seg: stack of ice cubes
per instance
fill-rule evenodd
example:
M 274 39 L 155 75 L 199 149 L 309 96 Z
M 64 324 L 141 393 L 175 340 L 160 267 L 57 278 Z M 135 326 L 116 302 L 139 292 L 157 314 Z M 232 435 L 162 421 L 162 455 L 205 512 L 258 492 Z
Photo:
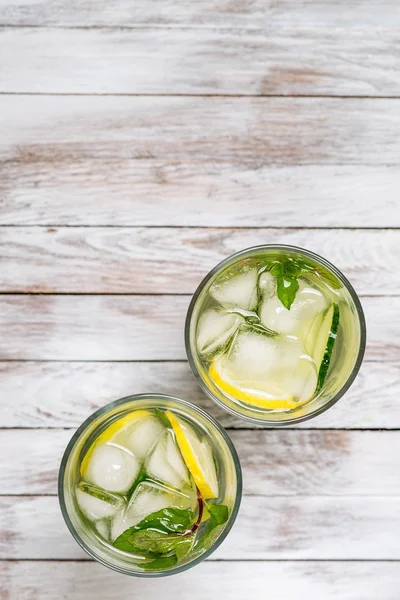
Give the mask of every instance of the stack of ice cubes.
M 93 524 L 98 533 L 111 543 L 126 530 L 140 522 L 143 518 L 152 513 L 168 507 L 191 509 L 195 507 L 197 499 L 196 489 L 176 443 L 173 431 L 167 428 L 155 415 L 149 413 L 124 428 L 109 441 L 95 445 L 82 479 L 76 490 L 76 499 L 80 509 Z

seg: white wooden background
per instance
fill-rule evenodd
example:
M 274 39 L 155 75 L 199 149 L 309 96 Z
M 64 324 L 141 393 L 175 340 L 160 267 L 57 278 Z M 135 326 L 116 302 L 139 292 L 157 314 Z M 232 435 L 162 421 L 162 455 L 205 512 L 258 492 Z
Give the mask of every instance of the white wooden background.
M 0 541 L 0 600 L 96 600 L 100 598 L 190 598 L 314 600 L 398 600 L 400 595 L 400 325 L 400 3 L 396 0 L 97 0 L 0 0 Z M 60 457 L 73 431 L 92 411 L 118 396 L 149 390 L 177 394 L 206 408 L 228 428 L 243 462 L 244 498 L 235 529 L 211 559 L 185 574 L 160 581 L 138 580 L 118 575 L 90 561 L 69 535 L 58 509 L 56 482 Z M 256 430 L 216 408 L 199 390 L 184 358 L 183 325 L 188 302 L 198 282 L 218 260 L 246 246 L 270 242 L 302 245 L 323 254 L 345 272 L 360 294 L 369 327 L 366 358 L 355 384 L 337 406 L 316 419 L 287 430 Z

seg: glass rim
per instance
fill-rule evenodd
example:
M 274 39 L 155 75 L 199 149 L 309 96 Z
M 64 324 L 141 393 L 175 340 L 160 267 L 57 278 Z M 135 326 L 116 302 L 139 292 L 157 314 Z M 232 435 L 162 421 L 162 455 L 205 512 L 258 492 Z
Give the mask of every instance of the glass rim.
M 349 389 L 357 376 L 363 360 L 366 344 L 366 324 L 364 312 L 358 296 L 352 285 L 342 272 L 325 258 L 312 251 L 296 246 L 281 244 L 266 244 L 249 247 L 232 254 L 218 263 L 202 280 L 195 291 L 190 302 L 186 316 L 184 333 L 186 354 L 191 369 L 202 390 L 220 407 L 235 416 L 257 425 L 263 424 L 267 428 L 278 428 L 301 423 L 321 414 L 333 406 Z M 241 414 L 238 410 L 233 409 L 220 400 L 207 386 L 195 363 L 190 342 L 190 326 L 193 312 L 199 296 L 206 285 L 214 275 L 234 260 L 262 250 L 288 250 L 312 258 L 333 272 L 348 290 L 356 309 L 360 327 L 360 343 L 356 361 L 348 378 L 332 399 L 309 414 L 284 420 L 272 420 L 262 419 Z
M 58 496 L 61 513 L 70 532 L 79 546 L 97 562 L 119 573 L 142 578 L 154 578 L 163 577 L 183 572 L 200 563 L 211 555 L 223 542 L 231 530 L 237 518 L 242 498 L 242 471 L 238 455 L 234 445 L 226 431 L 214 418 L 201 408 L 185 400 L 171 395 L 156 393 L 143 393 L 123 397 L 109 403 L 98 409 L 86 418 L 75 432 L 68 443 L 61 460 L 58 478 Z M 229 519 L 223 531 L 211 548 L 193 560 L 168 570 L 148 572 L 136 572 L 113 564 L 98 556 L 80 536 L 73 525 L 66 507 L 64 491 L 64 483 L 66 467 L 71 452 L 80 436 L 95 419 L 116 407 L 121 406 L 130 402 L 151 399 L 158 399 L 169 400 L 189 408 L 200 414 L 216 428 L 222 436 L 227 445 L 233 460 L 236 476 L 236 496 Z

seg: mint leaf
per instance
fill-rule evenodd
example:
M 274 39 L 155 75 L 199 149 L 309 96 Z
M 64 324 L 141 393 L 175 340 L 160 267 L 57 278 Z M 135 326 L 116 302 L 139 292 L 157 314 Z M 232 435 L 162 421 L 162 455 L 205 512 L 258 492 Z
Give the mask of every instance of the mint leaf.
M 296 278 L 301 274 L 302 270 L 302 268 L 300 264 L 294 259 L 288 258 L 282 262 L 282 274 L 288 276 L 295 278 Z
M 315 266 L 309 262 L 305 262 L 307 261 L 305 259 L 297 258 L 298 259 L 294 259 L 299 267 L 302 273 L 311 273 L 315 271 Z
M 270 269 L 270 273 L 277 278 L 277 295 L 282 304 L 289 310 L 294 300 L 298 287 L 297 277 L 300 275 L 302 269 L 298 262 L 290 258 L 285 258 L 287 259 L 275 260 Z
M 142 565 L 143 569 L 148 570 L 162 570 L 174 567 L 178 561 L 177 557 L 175 555 L 167 557 L 158 557 L 151 561 Z
M 272 275 L 277 277 L 282 274 L 282 264 L 276 261 L 270 269 L 270 271 Z
M 342 285 L 341 281 L 331 272 L 323 266 L 310 259 L 309 260 L 299 257 L 294 258 L 289 257 L 275 260 L 267 267 L 272 275 L 276 277 L 277 281 L 277 294 L 279 299 L 285 307 L 289 310 L 294 300 L 299 287 L 297 278 L 308 273 L 314 273 L 333 289 L 340 289 Z
M 165 427 L 170 428 L 171 428 L 171 424 L 169 420 L 164 411 L 161 410 L 155 407 L 154 412 L 157 417 L 162 423 Z
M 202 548 L 206 550 L 212 547 L 212 546 L 218 538 L 225 526 L 225 524 L 229 517 L 230 512 L 228 507 L 224 505 L 211 504 L 207 506 L 210 517 L 205 523 L 202 529 L 202 534 L 200 539 L 196 540 L 196 549 L 198 550 Z
M 178 561 L 182 560 L 191 550 L 193 546 L 195 538 L 195 533 L 194 533 L 186 537 L 181 537 L 177 542 L 175 547 L 175 551 Z
M 113 545 L 116 548 L 123 551 L 138 554 L 142 553 L 142 550 L 134 545 L 132 541 L 136 532 L 135 527 L 134 526 L 124 531 L 124 532 L 119 536 L 114 540 Z
M 144 529 L 132 533 L 132 527 L 114 541 L 114 546 L 123 551 L 142 555 L 149 557 L 153 557 L 156 555 L 166 555 L 175 554 L 179 559 L 183 557 L 190 551 L 194 541 L 195 535 L 194 533 L 187 536 L 180 534 L 173 535 L 150 529 Z
M 210 515 L 210 520 L 216 525 L 214 526 L 224 524 L 228 520 L 229 514 L 229 508 L 225 505 L 210 504 L 207 508 Z
M 210 549 L 215 542 L 218 538 L 225 526 L 225 524 L 229 517 L 229 510 L 226 505 L 222 505 L 210 504 L 208 507 L 210 518 L 208 528 L 206 535 L 203 540 L 203 546 L 206 550 Z
M 277 277 L 277 294 L 279 299 L 285 307 L 289 310 L 294 300 L 299 287 L 299 285 L 296 277 L 284 274 Z
M 136 532 L 129 536 L 128 540 L 136 552 L 142 553 L 144 552 L 154 554 L 166 554 L 173 553 L 180 537 L 171 535 L 150 529 L 145 529 Z
M 144 554 L 167 554 L 175 550 L 176 546 L 183 538 L 185 534 L 191 533 L 190 528 L 191 524 L 193 532 L 198 526 L 197 521 L 193 526 L 194 514 L 192 511 L 174 508 L 166 508 L 151 514 L 134 526 L 125 531 L 113 542 L 113 546 L 125 552 Z M 201 521 L 202 507 L 199 511 L 199 516 Z
M 204 538 L 203 541 L 203 546 L 205 550 L 209 550 L 213 545 L 220 535 L 225 526 L 226 525 L 222 524 L 215 527 L 211 530 L 209 532 Z
M 166 508 L 149 515 L 141 521 L 134 527 L 135 531 L 149 528 L 168 533 L 182 533 L 186 531 L 194 519 L 194 515 L 192 511 L 174 508 Z

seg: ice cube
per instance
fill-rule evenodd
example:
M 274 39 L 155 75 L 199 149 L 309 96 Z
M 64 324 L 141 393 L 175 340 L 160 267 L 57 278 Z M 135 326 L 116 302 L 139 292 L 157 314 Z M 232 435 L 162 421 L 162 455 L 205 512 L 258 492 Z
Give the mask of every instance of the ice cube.
M 315 392 L 317 384 L 317 371 L 314 362 L 306 354 L 299 357 L 298 363 L 295 368 L 284 373 L 281 380 L 286 389 L 300 402 L 304 402 L 309 399 Z
M 231 313 L 225 313 L 219 310 L 209 309 L 202 314 L 199 320 L 197 331 L 197 345 L 199 353 L 206 357 L 214 357 L 224 350 L 230 339 L 237 329 L 239 325 L 243 320 L 239 315 Z
M 148 452 L 155 442 L 157 438 L 161 435 L 165 428 L 159 419 L 153 416 L 149 416 L 144 418 L 130 428 L 125 438 L 125 445 L 137 458 L 142 459 L 146 456 Z
M 184 462 L 179 449 L 176 444 L 173 432 L 167 429 L 165 433 L 157 442 L 147 460 L 146 469 L 148 475 L 176 488 L 180 488 L 190 483 L 189 472 Z
M 111 536 L 113 541 L 127 529 L 137 524 L 147 516 L 162 509 L 170 507 L 185 509 L 194 509 L 197 499 L 194 490 L 188 488 L 186 493 L 171 489 L 165 486 L 148 481 L 144 481 L 138 485 L 132 496 L 128 506 L 125 511 L 118 513 L 112 521 L 111 530 Z
M 259 288 L 262 295 L 263 300 L 270 298 L 276 293 L 276 278 L 268 271 L 264 271 L 259 278 Z
M 210 287 L 210 295 L 224 307 L 236 307 L 248 310 L 254 310 L 257 305 L 257 288 L 258 270 L 256 266 L 244 265 L 242 264 L 233 268 L 226 273 L 222 274 Z
M 80 483 L 76 489 L 76 498 L 79 507 L 88 518 L 92 520 L 96 520 L 113 516 L 117 511 L 122 509 L 124 502 L 122 498 L 116 495 L 107 492 L 89 484 Z
M 110 491 L 123 493 L 129 490 L 133 484 L 139 472 L 140 464 L 138 460 L 128 449 L 113 443 L 107 443 L 96 446 L 91 456 L 85 475 L 85 479 L 101 488 Z
M 328 304 L 328 302 L 320 291 L 314 288 L 304 281 L 300 281 L 298 291 L 289 311 L 285 308 L 277 296 L 267 297 L 263 298 L 260 311 L 260 318 L 263 325 L 274 331 L 286 335 L 300 336 L 304 340 L 317 314 L 325 310 Z
M 275 337 L 270 337 L 247 325 L 241 327 L 230 349 L 226 360 L 224 361 L 225 367 L 230 373 L 233 378 L 238 372 L 245 378 L 250 378 L 267 375 L 274 368 L 281 358 L 280 345 Z
M 235 381 L 249 389 L 264 390 L 274 396 L 278 388 L 294 398 L 303 400 L 308 392 L 308 397 L 315 391 L 316 379 L 316 370 L 314 362 L 307 353 L 303 344 L 300 340 L 293 337 L 281 336 L 270 337 L 247 326 L 241 328 L 229 352 L 224 358 L 223 367 L 230 380 Z
M 100 536 L 106 540 L 109 540 L 111 536 L 110 525 L 110 519 L 102 519 L 98 521 L 97 521 L 95 525 L 96 529 L 100 535 Z

